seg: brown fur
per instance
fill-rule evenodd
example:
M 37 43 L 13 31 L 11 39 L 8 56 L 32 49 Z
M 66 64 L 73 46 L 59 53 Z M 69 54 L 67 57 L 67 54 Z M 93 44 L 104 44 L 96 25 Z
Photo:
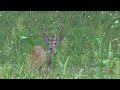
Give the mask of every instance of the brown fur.
M 38 69 L 42 66 L 42 62 L 44 50 L 43 49 L 41 46 L 35 46 L 33 51 L 31 53 L 31 59 L 33 64 L 33 68 L 34 67 Z

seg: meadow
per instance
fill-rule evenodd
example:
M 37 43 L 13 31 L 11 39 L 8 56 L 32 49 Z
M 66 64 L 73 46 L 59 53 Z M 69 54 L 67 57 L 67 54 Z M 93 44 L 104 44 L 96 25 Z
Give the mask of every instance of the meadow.
M 49 74 L 49 78 L 51 79 L 55 79 L 59 78 L 64 79 L 119 79 L 120 77 L 120 12 L 118 11 L 0 11 L 0 78 L 3 79 L 46 79 L 45 73 L 44 71 L 45 67 L 43 67 L 43 70 L 39 72 L 39 71 L 33 68 L 31 68 L 32 64 L 31 66 L 29 55 L 31 51 L 35 45 L 39 45 L 43 47 L 45 51 L 46 49 L 47 51 L 47 46 L 43 39 L 42 39 L 40 31 L 42 27 L 44 27 L 46 32 L 50 37 L 60 30 L 60 25 L 63 25 L 63 29 L 62 34 L 63 39 L 59 45 L 57 47 L 57 51 L 55 55 L 53 57 L 53 61 L 52 68 Z

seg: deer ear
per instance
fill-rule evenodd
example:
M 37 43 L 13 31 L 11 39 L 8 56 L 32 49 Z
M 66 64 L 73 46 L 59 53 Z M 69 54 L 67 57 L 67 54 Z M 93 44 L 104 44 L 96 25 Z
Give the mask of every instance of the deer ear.
M 43 34 L 42 38 L 43 36 L 44 41 L 49 42 L 49 40 L 48 36 L 44 36 Z
M 49 38 L 44 32 L 44 30 L 43 27 L 41 31 L 43 39 L 47 42 L 49 42 Z
M 60 34 L 59 36 L 55 36 L 55 38 L 57 42 L 61 42 L 63 39 L 63 38 Z

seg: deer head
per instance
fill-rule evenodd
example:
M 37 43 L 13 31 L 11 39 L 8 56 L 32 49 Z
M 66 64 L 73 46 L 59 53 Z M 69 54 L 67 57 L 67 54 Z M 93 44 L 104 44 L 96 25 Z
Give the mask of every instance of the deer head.
M 52 37 L 48 37 L 44 31 L 43 27 L 41 31 L 43 37 L 45 41 L 48 45 L 48 50 L 51 55 L 53 55 L 56 51 L 56 47 L 58 43 L 62 40 L 60 33 L 62 32 L 62 27 L 59 32 L 55 34 L 55 36 L 51 38 Z

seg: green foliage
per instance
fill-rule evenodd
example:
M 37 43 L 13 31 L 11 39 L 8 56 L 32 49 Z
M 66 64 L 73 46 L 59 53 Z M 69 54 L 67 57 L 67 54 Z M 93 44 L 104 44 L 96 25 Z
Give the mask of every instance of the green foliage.
M 52 36 L 57 32 L 59 31 L 61 25 L 63 25 L 63 30 L 62 35 L 63 39 L 61 43 L 59 44 L 57 48 L 57 52 L 53 57 L 53 67 L 50 71 L 49 76 L 49 78 L 74 79 L 83 79 L 85 78 L 90 79 L 113 78 L 120 78 L 120 30 L 119 32 L 120 26 L 120 12 L 118 11 L 33 11 L 0 11 L 0 23 L 1 21 L 0 28 L 0 43 L 1 41 L 0 48 L 0 78 L 14 79 L 21 78 L 21 79 L 28 78 L 26 79 L 32 78 L 41 79 L 46 78 L 44 69 L 47 67 L 43 67 L 43 69 L 40 73 L 39 71 L 34 69 L 31 64 L 30 61 L 30 53 L 34 46 L 36 45 L 40 45 L 45 49 L 43 50 L 47 50 L 47 46 L 44 42 L 40 32 L 40 28 L 44 27 L 47 34 L 51 36 Z

